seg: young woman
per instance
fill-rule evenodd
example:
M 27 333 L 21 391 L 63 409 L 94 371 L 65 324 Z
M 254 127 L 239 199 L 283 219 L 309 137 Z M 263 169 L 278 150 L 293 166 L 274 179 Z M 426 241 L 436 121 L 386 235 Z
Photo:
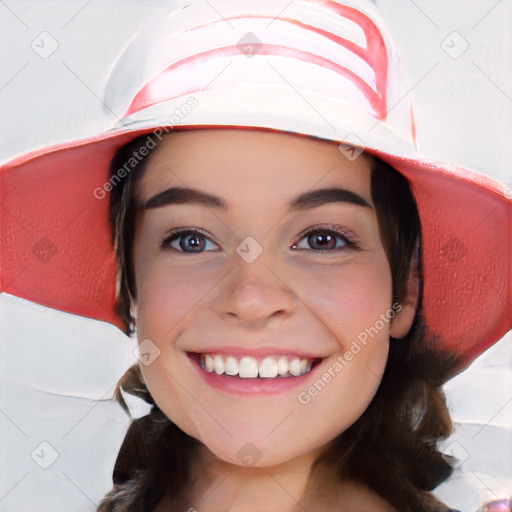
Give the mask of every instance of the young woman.
M 45 291 L 45 304 L 116 323 L 139 340 L 140 362 L 122 377 L 116 395 L 122 405 L 121 388 L 154 405 L 149 415 L 131 423 L 114 468 L 114 486 L 98 511 L 330 511 L 448 511 L 429 492 L 451 475 L 449 457 L 438 452 L 437 442 L 451 434 L 451 423 L 440 386 L 510 329 L 510 291 L 499 276 L 507 273 L 510 202 L 496 183 L 465 170 L 419 158 L 414 149 L 415 132 L 411 108 L 403 98 L 408 85 L 372 7 L 335 2 L 298 1 L 276 16 L 270 2 L 223 3 L 221 21 L 199 1 L 176 8 L 160 26 L 136 39 L 114 71 L 106 101 L 124 104 L 123 126 L 106 135 L 13 162 L 5 171 L 4 188 L 13 192 L 27 174 L 44 170 L 45 187 L 61 193 L 48 213 L 50 218 L 79 203 L 91 218 L 90 229 L 66 251 L 69 259 L 88 257 L 78 291 L 68 279 Z M 465 294 L 475 269 L 490 286 L 475 298 Z M 13 281 L 9 292 L 26 296 L 27 277 Z M 32 242 L 14 223 L 10 228 L 19 247 Z M 144 71 L 129 77 L 134 91 L 122 93 L 127 69 Z M 6 272 L 15 275 L 17 258 L 10 257 Z M 492 236 L 481 223 L 484 218 L 493 224 Z M 74 174 L 66 178 L 64 170 L 73 162 Z
M 146 421 L 133 423 L 122 449 L 113 477 L 118 486 L 107 503 L 121 503 L 127 493 L 133 501 L 139 484 L 153 491 L 144 506 L 151 508 L 160 500 L 160 490 L 170 490 L 159 510 L 269 510 L 354 510 L 418 510 L 430 499 L 416 488 L 431 489 L 450 474 L 450 467 L 433 446 L 432 439 L 449 433 L 451 424 L 438 386 L 455 364 L 451 355 L 422 351 L 421 346 L 428 340 L 418 306 L 420 287 L 417 255 L 421 233 L 416 208 L 406 181 L 386 164 L 364 153 L 351 162 L 339 150 L 338 144 L 263 131 L 209 129 L 178 132 L 167 136 L 112 194 L 112 208 L 123 287 L 121 304 L 135 306 L 137 334 L 147 350 L 160 354 L 150 365 L 141 365 L 142 375 L 128 371 L 125 389 L 155 402 L 155 421 L 164 419 L 165 430 L 147 453 L 146 430 L 155 428 Z M 145 135 L 121 150 L 113 161 L 113 172 L 148 143 Z M 175 446 L 184 450 L 177 461 Z M 128 308 L 123 316 L 131 321 Z

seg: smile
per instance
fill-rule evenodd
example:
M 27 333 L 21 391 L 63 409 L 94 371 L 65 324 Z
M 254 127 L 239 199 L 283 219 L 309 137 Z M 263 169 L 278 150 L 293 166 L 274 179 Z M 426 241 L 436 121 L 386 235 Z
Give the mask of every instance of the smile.
M 310 372 L 316 360 L 311 358 L 281 355 L 277 356 L 267 356 L 260 359 L 250 356 L 238 356 L 210 353 L 212 354 L 197 354 L 196 356 L 200 366 L 206 372 L 211 373 L 244 379 L 254 379 L 256 378 L 267 379 L 299 377 Z

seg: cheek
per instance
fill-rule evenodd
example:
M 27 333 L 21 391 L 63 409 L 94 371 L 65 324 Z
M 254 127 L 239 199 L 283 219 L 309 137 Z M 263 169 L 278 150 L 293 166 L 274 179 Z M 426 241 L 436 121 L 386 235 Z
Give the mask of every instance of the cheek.
M 136 270 L 137 294 L 137 321 L 138 331 L 144 333 L 147 337 L 153 336 L 157 339 L 161 339 L 164 335 L 172 335 L 173 331 L 180 328 L 180 324 L 186 320 L 187 315 L 214 287 L 218 280 L 212 272 L 202 270 L 196 266 L 188 268 L 178 267 L 163 259 L 159 262 L 145 263 Z
M 336 367 L 339 371 L 332 370 L 336 376 L 335 383 L 331 388 L 332 407 L 340 398 L 347 404 L 353 400 L 360 400 L 364 411 L 365 402 L 369 402 L 377 389 L 386 364 L 389 346 L 389 313 L 395 314 L 391 308 L 392 289 L 391 272 L 384 252 L 372 256 L 372 263 L 359 261 L 313 275 L 305 272 L 300 281 L 300 293 L 309 310 L 313 313 L 319 329 L 324 329 L 327 336 L 333 337 L 337 344 L 337 355 L 342 357 L 341 366 Z M 359 405 L 351 403 L 357 409 Z M 355 388 L 359 393 L 352 393 Z
M 378 257 L 374 265 L 362 264 L 351 264 L 325 270 L 313 274 L 305 270 L 297 281 L 298 285 L 298 294 L 307 305 L 320 323 L 337 338 L 342 350 L 346 350 L 352 341 L 357 335 L 378 322 L 378 326 L 387 334 L 389 327 L 388 323 L 383 330 L 380 322 L 381 314 L 385 314 L 391 307 L 391 297 L 392 291 L 390 270 L 386 260 Z

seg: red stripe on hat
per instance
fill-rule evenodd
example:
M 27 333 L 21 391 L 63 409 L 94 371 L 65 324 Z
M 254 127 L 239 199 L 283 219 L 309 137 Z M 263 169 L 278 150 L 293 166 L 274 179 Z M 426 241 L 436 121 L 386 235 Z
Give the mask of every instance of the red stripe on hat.
M 171 95 L 166 91 L 161 93 L 158 89 L 164 84 L 171 83 L 169 75 L 181 68 L 193 68 L 200 60 L 220 57 L 243 56 L 238 46 L 229 46 L 222 48 L 214 49 L 191 56 L 172 64 L 146 84 L 136 95 L 124 116 L 126 116 L 157 103 L 169 100 L 179 96 L 203 90 L 202 84 L 195 84 L 184 88 L 176 94 Z M 309 62 L 332 70 L 341 75 L 349 78 L 365 96 L 377 117 L 382 118 L 386 115 L 385 102 L 363 79 L 348 69 L 330 60 L 314 54 L 278 45 L 262 45 L 257 54 L 291 57 L 305 62 Z M 175 83 L 172 87 L 176 90 Z
M 372 32 L 369 33 L 365 31 L 367 42 L 367 48 L 363 48 L 352 41 L 332 33 L 324 29 L 312 26 L 296 20 L 287 18 L 279 18 L 283 20 L 312 31 L 327 38 L 348 50 L 366 62 L 370 67 L 374 73 L 376 78 L 376 90 L 384 99 L 387 85 L 387 53 L 385 45 L 377 29 L 376 35 Z
M 385 112 L 384 118 L 387 112 L 387 103 L 386 99 L 387 95 L 388 61 L 388 55 L 386 46 L 380 30 L 371 18 L 354 8 L 339 4 L 330 0 L 320 0 L 313 3 L 324 5 L 342 17 L 348 19 L 358 25 L 363 31 L 366 37 L 369 58 L 368 62 L 374 71 L 376 78 L 377 90 L 383 99 Z

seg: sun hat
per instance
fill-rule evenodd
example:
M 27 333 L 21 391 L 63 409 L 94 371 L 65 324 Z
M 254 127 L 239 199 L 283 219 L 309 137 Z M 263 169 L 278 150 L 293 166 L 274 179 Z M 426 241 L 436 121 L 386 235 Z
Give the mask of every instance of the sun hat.
M 135 35 L 113 68 L 104 92 L 105 115 L 111 117 L 113 129 L 87 138 L 40 149 L 10 161 L 0 168 L 1 234 L 0 259 L 0 291 L 59 310 L 108 322 L 124 329 L 122 320 L 116 313 L 116 264 L 108 216 L 110 191 L 163 136 L 175 130 L 220 127 L 254 128 L 299 134 L 339 142 L 342 154 L 353 160 L 364 150 L 384 160 L 408 179 L 419 210 L 422 226 L 423 293 L 422 298 L 424 320 L 434 335 L 433 348 L 460 356 L 460 372 L 511 328 L 512 311 L 511 287 L 512 201 L 504 186 L 486 177 L 455 165 L 426 159 L 418 153 L 409 84 L 395 49 L 385 32 L 378 13 L 370 2 L 295 0 L 277 11 L 275 0 L 216 0 L 214 11 L 205 1 L 172 2 L 173 9 L 160 23 Z M 110 177 L 110 161 L 119 148 L 140 135 L 147 135 L 146 146 Z M 112 112 L 125 112 L 121 118 L 114 118 Z

